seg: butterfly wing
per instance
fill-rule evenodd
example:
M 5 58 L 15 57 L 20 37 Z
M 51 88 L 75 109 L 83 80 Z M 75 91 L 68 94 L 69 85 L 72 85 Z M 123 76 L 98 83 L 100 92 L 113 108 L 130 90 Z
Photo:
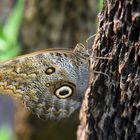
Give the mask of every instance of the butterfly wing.
M 45 51 L 19 57 L 15 58 L 15 59 L 4 62 L 0 65 L 0 91 L 7 93 L 16 97 L 20 98 L 28 108 L 39 116 L 43 118 L 59 119 L 67 117 L 80 106 L 84 91 L 86 90 L 88 82 L 88 62 L 76 56 L 72 51 L 65 50 L 61 50 L 57 50 Z

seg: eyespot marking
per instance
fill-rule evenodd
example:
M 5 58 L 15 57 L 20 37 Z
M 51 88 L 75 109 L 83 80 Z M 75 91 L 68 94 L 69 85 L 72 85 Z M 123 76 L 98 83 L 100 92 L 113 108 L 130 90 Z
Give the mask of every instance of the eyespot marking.
M 50 83 L 46 83 L 46 86 L 49 87 L 50 87 Z
M 64 99 L 70 97 L 73 93 L 73 88 L 69 86 L 62 86 L 58 88 L 55 92 L 56 97 L 61 98 L 59 99 Z
M 45 73 L 48 75 L 49 75 L 55 72 L 55 68 L 54 67 L 50 67 L 46 69 Z

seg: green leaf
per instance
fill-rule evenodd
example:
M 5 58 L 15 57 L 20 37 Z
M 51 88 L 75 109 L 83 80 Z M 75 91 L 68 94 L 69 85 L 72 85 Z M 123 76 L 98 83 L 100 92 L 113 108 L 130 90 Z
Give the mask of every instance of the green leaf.
M 19 45 L 15 45 L 14 47 L 10 49 L 5 51 L 5 52 L 0 54 L 0 60 L 3 60 L 1 61 L 9 59 L 18 55 L 21 53 L 21 50 Z
M 5 60 L 13 57 L 19 55 L 21 51 L 21 47 L 18 42 L 18 36 L 19 30 L 22 20 L 24 10 L 25 0 L 18 0 L 10 15 L 7 20 L 3 27 L 0 26 L 0 60 Z
M 19 29 L 21 24 L 24 11 L 24 6 L 25 0 L 18 0 L 12 12 L 8 18 L 3 28 L 3 32 L 4 36 L 8 39 L 6 40 L 10 41 L 11 43 L 16 42 L 17 42 Z
M 0 128 L 0 140 L 11 140 L 12 139 L 11 136 L 12 138 L 12 133 L 10 128 L 8 126 L 4 126 Z

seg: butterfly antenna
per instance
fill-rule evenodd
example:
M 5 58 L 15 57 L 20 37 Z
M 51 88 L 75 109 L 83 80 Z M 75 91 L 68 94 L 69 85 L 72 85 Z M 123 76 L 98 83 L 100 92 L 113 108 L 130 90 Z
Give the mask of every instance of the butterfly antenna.
M 105 75 L 110 81 L 110 76 L 107 74 L 103 72 L 99 71 L 94 71 L 94 73 Z
M 88 43 L 90 39 L 95 38 L 96 34 L 95 34 L 91 36 L 86 39 L 86 43 Z

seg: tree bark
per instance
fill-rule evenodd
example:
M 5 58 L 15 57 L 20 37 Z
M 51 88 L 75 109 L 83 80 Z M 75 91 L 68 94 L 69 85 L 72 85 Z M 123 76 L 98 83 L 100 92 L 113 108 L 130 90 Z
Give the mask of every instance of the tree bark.
M 90 61 L 91 66 L 90 68 L 91 70 L 90 85 L 86 93 L 80 112 L 80 124 L 78 128 L 77 135 L 77 140 L 136 140 L 140 139 L 140 0 L 104 0 L 104 3 L 102 11 L 99 15 L 99 26 L 98 31 L 96 35 L 92 49 L 91 62 Z
M 94 34 L 96 26 L 95 26 L 96 16 L 95 18 L 97 8 L 94 0 L 79 0 L 75 1 L 63 0 L 60 1 L 56 0 L 27 0 L 26 2 L 25 15 L 23 24 L 22 28 L 21 39 L 24 47 L 23 49 L 23 53 L 33 52 L 34 51 L 53 47 L 64 48 L 74 48 L 77 43 L 82 39 L 84 44 L 86 40 L 90 36 L 90 32 Z M 65 119 L 58 122 L 52 121 L 46 120 L 48 121 L 43 121 L 38 118 L 34 115 L 28 113 L 25 109 L 21 112 L 24 108 L 18 105 L 19 108 L 16 117 L 16 129 L 15 134 L 16 140 L 44 140 L 48 139 L 53 140 L 72 140 L 76 139 L 76 131 L 78 123 L 78 112 L 73 114 L 70 118 Z

